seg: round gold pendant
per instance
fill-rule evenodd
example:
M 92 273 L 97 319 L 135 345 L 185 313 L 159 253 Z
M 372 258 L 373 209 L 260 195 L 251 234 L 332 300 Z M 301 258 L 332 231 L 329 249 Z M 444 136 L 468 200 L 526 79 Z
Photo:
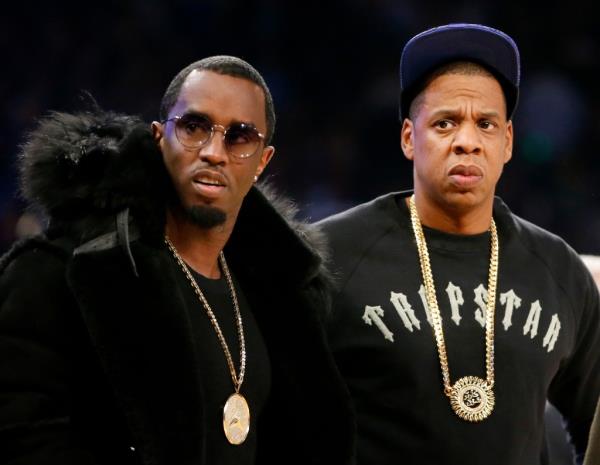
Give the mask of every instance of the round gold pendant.
M 226 401 L 223 411 L 223 426 L 225 435 L 228 441 L 234 445 L 238 445 L 244 442 L 248 434 L 250 425 L 250 413 L 248 404 L 245 398 L 237 393 L 233 393 Z
M 487 418 L 491 413 L 494 407 L 495 399 L 493 390 L 488 385 L 486 381 L 480 378 L 472 376 L 460 378 L 453 386 L 449 396 L 452 408 L 461 419 L 472 422 L 478 422 Z

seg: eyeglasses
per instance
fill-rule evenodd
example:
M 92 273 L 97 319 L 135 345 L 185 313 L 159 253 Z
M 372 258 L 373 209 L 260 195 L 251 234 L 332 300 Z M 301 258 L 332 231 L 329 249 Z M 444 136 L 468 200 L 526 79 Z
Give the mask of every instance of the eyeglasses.
M 253 156 L 257 151 L 261 142 L 266 138 L 253 125 L 245 123 L 235 123 L 226 128 L 221 125 L 213 124 L 211 120 L 204 116 L 192 114 L 186 114 L 182 116 L 177 116 L 167 119 L 161 122 L 164 124 L 170 121 L 174 122 L 175 128 L 175 133 L 178 140 L 183 146 L 189 149 L 198 149 L 206 145 L 210 140 L 217 129 L 223 133 L 223 140 L 228 154 L 236 158 L 244 159 Z

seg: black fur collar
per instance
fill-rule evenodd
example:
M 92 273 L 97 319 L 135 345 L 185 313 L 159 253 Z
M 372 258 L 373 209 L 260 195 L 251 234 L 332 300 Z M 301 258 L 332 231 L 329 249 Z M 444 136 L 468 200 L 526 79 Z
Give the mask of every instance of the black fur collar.
M 41 120 L 37 128 L 31 133 L 20 154 L 21 191 L 25 198 L 50 219 L 50 232 L 77 236 L 82 241 L 93 237 L 103 230 L 106 222 L 110 222 L 116 213 L 126 208 L 144 225 L 144 230 L 162 231 L 164 222 L 164 207 L 169 185 L 160 152 L 153 139 L 148 125 L 139 118 L 96 110 L 79 114 L 52 113 Z
M 42 119 L 23 146 L 20 156 L 21 191 L 31 205 L 41 210 L 50 219 L 48 235 L 52 237 L 68 235 L 78 245 L 114 229 L 116 215 L 127 208 L 143 240 L 162 246 L 166 201 L 173 193 L 160 151 L 153 140 L 149 125 L 137 117 L 95 110 L 76 114 L 54 112 Z M 324 272 L 322 265 L 325 247 L 319 231 L 295 220 L 296 209 L 290 201 L 277 195 L 272 188 L 264 185 L 259 188 L 253 187 L 245 200 L 227 249 L 236 249 L 237 255 L 261 268 L 275 270 L 301 282 Z

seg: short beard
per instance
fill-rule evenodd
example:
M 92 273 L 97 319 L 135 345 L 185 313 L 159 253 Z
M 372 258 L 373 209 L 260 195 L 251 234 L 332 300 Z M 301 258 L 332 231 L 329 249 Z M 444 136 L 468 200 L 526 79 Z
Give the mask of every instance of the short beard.
M 226 213 L 220 209 L 210 206 L 203 205 L 201 206 L 193 206 L 185 209 L 186 219 L 192 224 L 204 229 L 210 229 L 224 224 L 226 220 Z

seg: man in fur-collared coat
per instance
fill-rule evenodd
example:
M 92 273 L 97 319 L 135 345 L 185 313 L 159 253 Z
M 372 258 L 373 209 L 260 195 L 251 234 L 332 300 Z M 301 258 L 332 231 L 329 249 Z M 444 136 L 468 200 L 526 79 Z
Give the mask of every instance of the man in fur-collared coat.
M 275 127 L 272 101 L 264 80 L 249 64 L 232 57 L 212 57 L 190 65 L 176 76 L 162 99 L 161 118 L 149 128 L 136 118 L 96 111 L 74 115 L 55 113 L 44 119 L 26 142 L 20 160 L 23 194 L 50 217 L 46 235 L 18 243 L 0 260 L 0 463 L 5 465 L 138 464 L 154 465 L 283 463 L 343 465 L 352 462 L 352 411 L 346 391 L 327 349 L 322 326 L 327 310 L 328 279 L 317 247 L 301 225 L 290 222 L 287 202 L 272 200 L 254 184 L 275 151 L 269 144 Z

